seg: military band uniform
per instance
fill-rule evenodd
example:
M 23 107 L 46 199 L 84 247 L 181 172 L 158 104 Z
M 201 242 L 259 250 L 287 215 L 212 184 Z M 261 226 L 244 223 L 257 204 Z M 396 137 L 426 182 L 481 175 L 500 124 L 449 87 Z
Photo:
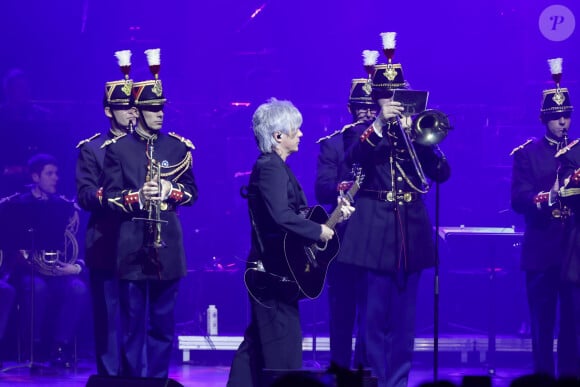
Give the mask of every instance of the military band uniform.
M 557 140 L 547 136 L 540 138 L 534 138 L 514 150 L 511 189 L 511 205 L 515 212 L 524 215 L 526 225 L 521 254 L 521 268 L 525 272 L 527 299 L 529 308 L 533 354 L 534 372 L 556 375 L 553 354 L 553 341 L 557 314 L 559 314 L 557 365 L 559 375 L 567 375 L 575 368 L 575 358 L 572 293 L 570 285 L 560 280 L 564 255 L 564 233 L 568 209 L 561 204 L 557 197 L 553 197 L 553 203 L 539 200 L 538 193 L 549 192 L 555 184 L 559 163 L 555 156 L 557 151 L 564 146 L 563 139 Z
M 328 267 L 327 284 L 329 303 L 329 326 L 330 360 L 342 367 L 350 368 L 352 361 L 352 338 L 356 328 L 354 366 L 364 365 L 364 335 L 362 331 L 365 327 L 361 322 L 361 313 L 364 309 L 364 303 L 366 295 L 365 283 L 366 273 L 360 266 L 344 263 L 340 255 Z M 344 180 L 352 179 L 351 168 L 345 163 L 343 134 L 338 132 L 331 136 L 320 139 L 320 151 L 317 162 L 315 189 L 316 198 L 319 203 L 328 206 L 333 210 L 337 206 L 338 185 Z M 342 130 L 354 130 L 361 125 L 366 126 L 361 120 L 345 126 Z M 338 238 L 342 241 L 346 224 L 338 224 L 336 228 Z
M 526 228 L 522 247 L 521 264 L 526 276 L 526 286 L 531 326 L 533 363 L 534 371 L 560 377 L 578 376 L 578 353 L 575 330 L 574 288 L 570 281 L 563 280 L 562 273 L 565 268 L 567 236 L 573 234 L 575 218 L 570 216 L 570 209 L 565 197 L 560 198 L 558 194 L 561 185 L 560 176 L 567 167 L 562 162 L 572 144 L 567 144 L 572 112 L 568 90 L 559 86 L 562 69 L 562 58 L 547 60 L 556 86 L 543 91 L 540 112 L 540 119 L 545 128 L 544 138 L 535 138 L 514 149 L 511 192 L 512 208 L 525 217 Z M 556 329 L 558 333 L 557 364 L 554 363 L 553 342 Z
M 560 191 L 561 201 L 570 208 L 571 214 L 569 221 L 566 225 L 564 240 L 564 252 L 561 275 L 564 283 L 562 286 L 571 287 L 573 319 L 565 324 L 573 324 L 574 329 L 571 335 L 566 336 L 570 343 L 575 344 L 574 348 L 569 349 L 571 359 L 565 365 L 574 367 L 567 370 L 569 375 L 580 377 L 580 365 L 578 361 L 580 357 L 580 219 L 580 184 L 571 177 L 580 169 L 580 140 L 575 140 L 559 153 L 558 159 L 561 163 L 559 174 L 562 187 Z M 560 350 L 557 357 L 560 358 Z
M 118 280 L 116 274 L 116 240 L 118 232 L 119 218 L 118 214 L 108 209 L 106 202 L 103 202 L 102 175 L 105 152 L 104 143 L 117 137 L 110 130 L 106 135 L 98 134 L 81 142 L 77 147 L 79 151 L 76 169 L 77 199 L 80 206 L 85 210 L 90 212 L 85 238 L 85 262 L 89 272 L 89 282 L 92 300 L 94 324 L 94 337 L 97 374 L 113 376 L 119 375 L 120 369 L 119 346 L 120 329 L 118 318 L 119 299 L 118 294 Z
M 120 279 L 121 324 L 123 333 L 122 374 L 132 376 L 167 377 L 174 335 L 174 307 L 180 279 L 186 275 L 186 262 L 181 225 L 177 212 L 179 207 L 192 205 L 197 198 L 197 189 L 192 170 L 191 142 L 177 135 L 159 132 L 148 138 L 142 136 L 136 132 L 108 144 L 104 162 L 104 189 L 109 207 L 120 214 L 120 223 L 117 241 L 117 272 Z M 161 178 L 171 182 L 171 191 L 167 200 L 161 203 L 160 220 L 166 221 L 161 228 L 161 238 L 166 246 L 159 248 L 149 247 L 149 225 L 142 221 L 132 221 L 134 217 L 148 218 L 148 215 L 139 199 L 139 189 L 147 179 L 148 151 L 150 144 L 154 147 L 153 158 L 161 163 Z M 141 360 L 142 348 L 146 348 L 146 366 Z
M 356 201 L 356 211 L 348 222 L 339 258 L 343 262 L 359 266 L 367 270 L 367 298 L 365 322 L 365 341 L 368 362 L 379 380 L 379 386 L 406 386 L 411 365 L 415 332 L 415 310 L 417 290 L 421 271 L 435 265 L 435 254 L 432 227 L 422 193 L 417 190 L 422 185 L 406 150 L 392 145 L 385 126 L 383 136 L 378 136 L 372 124 L 369 128 L 356 127 L 344 134 L 347 163 L 359 163 L 363 169 L 365 176 Z M 415 144 L 417 155 L 427 177 L 439 183 L 447 180 L 451 174 L 447 160 L 434 148 Z M 397 121 L 388 123 L 393 126 L 398 125 Z
M 572 285 L 576 294 L 580 286 L 580 229 L 579 225 L 580 209 L 580 186 L 579 182 L 572 179 L 573 175 L 580 170 L 580 140 L 574 140 L 565 148 L 559 152 L 558 159 L 561 163 L 559 174 L 562 187 L 559 193 L 562 201 L 570 208 L 571 216 L 567 226 L 566 232 L 562 273 L 564 280 Z
M 119 214 L 109 209 L 103 197 L 103 165 L 107 145 L 133 129 L 137 115 L 132 94 L 133 81 L 129 79 L 131 51 L 124 50 L 115 52 L 119 67 L 124 75 L 124 79 L 105 82 L 103 102 L 104 114 L 109 122 L 109 130 L 103 135 L 98 133 L 87 139 L 80 142 L 77 146 L 79 150 L 76 167 L 76 181 L 78 202 L 82 208 L 90 212 L 85 238 L 85 259 L 88 266 L 92 299 L 96 367 L 98 375 L 115 376 L 120 375 L 120 340 L 121 336 L 119 317 L 119 290 L 117 273 L 116 246 L 119 224 Z

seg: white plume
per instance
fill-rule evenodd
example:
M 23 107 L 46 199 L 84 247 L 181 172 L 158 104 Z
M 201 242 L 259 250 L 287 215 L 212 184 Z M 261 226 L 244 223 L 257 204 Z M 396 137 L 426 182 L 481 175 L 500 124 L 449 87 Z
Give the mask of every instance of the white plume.
M 396 32 L 384 32 L 380 34 L 380 35 L 382 39 L 383 48 L 386 49 L 394 49 L 396 46 Z
M 160 65 L 160 49 L 158 48 L 156 49 L 149 49 L 144 52 L 146 54 L 147 60 L 149 66 Z
M 121 67 L 128 66 L 132 65 L 130 60 L 132 54 L 130 50 L 123 50 L 121 51 L 116 51 L 114 54 L 118 61 L 118 65 Z
M 563 59 L 561 58 L 556 58 L 552 59 L 548 59 L 548 63 L 550 68 L 551 74 L 561 74 L 562 72 L 562 65 Z
M 379 52 L 375 50 L 364 50 L 362 53 L 364 66 L 374 66 L 377 62 L 379 56 Z

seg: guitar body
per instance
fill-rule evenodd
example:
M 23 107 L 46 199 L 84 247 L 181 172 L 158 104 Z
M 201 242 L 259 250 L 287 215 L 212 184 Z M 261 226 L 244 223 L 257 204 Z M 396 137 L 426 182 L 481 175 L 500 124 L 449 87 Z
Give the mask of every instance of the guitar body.
M 284 239 L 284 250 L 287 263 L 294 280 L 301 292 L 306 298 L 315 299 L 322 293 L 329 265 L 339 252 L 340 244 L 339 239 L 336 233 L 332 239 L 325 243 L 321 242 L 314 243 L 310 240 L 300 237 L 295 234 L 287 233 Z M 329 217 L 323 207 L 318 205 L 311 208 L 307 214 L 306 218 L 320 224 L 324 224 L 328 221 Z
M 273 298 L 282 299 L 291 302 L 304 298 L 296 283 L 291 280 L 286 280 L 267 272 L 252 267 L 246 269 L 244 273 L 244 284 L 250 296 L 257 302 L 264 305 Z

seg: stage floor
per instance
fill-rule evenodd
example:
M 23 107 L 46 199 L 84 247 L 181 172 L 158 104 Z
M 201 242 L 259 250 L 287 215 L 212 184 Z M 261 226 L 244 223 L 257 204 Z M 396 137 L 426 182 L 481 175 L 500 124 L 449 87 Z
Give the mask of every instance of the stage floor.
M 0 374 L 0 385 L 12 386 L 17 385 L 24 385 L 28 387 L 50 386 L 75 387 L 85 386 L 88 379 L 94 370 L 89 362 L 83 362 L 74 370 L 58 370 L 48 369 L 31 373 L 28 368 L 8 371 Z M 185 364 L 176 364 L 171 367 L 170 376 L 185 386 L 198 387 L 222 387 L 226 384 L 229 368 L 228 366 L 205 366 Z M 486 369 L 482 367 L 469 367 L 467 368 L 440 368 L 439 373 L 439 379 L 460 383 L 464 375 L 487 375 Z M 507 387 L 514 378 L 529 373 L 527 369 L 500 369 L 492 379 L 492 387 Z M 424 382 L 433 380 L 433 370 L 416 364 L 411 372 L 409 386 L 414 387 Z
M 503 347 L 507 338 L 498 338 L 498 349 L 492 369 L 488 358 L 484 358 L 476 344 L 484 338 L 471 337 L 471 351 L 466 351 L 465 341 L 467 337 L 442 340 L 442 347 L 439 356 L 439 380 L 449 380 L 459 385 L 464 375 L 488 376 L 492 372 L 492 387 L 507 387 L 514 378 L 531 373 L 531 354 L 528 350 L 527 342 L 519 343 L 522 347 L 516 346 L 517 340 L 510 342 L 510 348 Z M 221 341 L 224 346 L 219 349 L 220 344 L 208 350 L 200 348 L 194 349 L 198 337 L 181 337 L 179 345 L 183 350 L 175 349 L 170 370 L 170 377 L 187 386 L 221 387 L 226 385 L 230 363 L 234 354 L 233 342 L 242 338 L 236 337 L 223 338 L 213 341 L 214 345 Z M 94 365 L 88 357 L 79 359 L 76 369 L 65 369 L 41 368 L 37 369 L 23 368 L 14 369 L 0 373 L 0 385 L 4 386 L 23 385 L 32 387 L 53 385 L 70 387 L 85 386 L 89 377 L 95 373 Z M 409 387 L 415 387 L 422 383 L 433 380 L 433 352 L 429 345 L 417 345 L 422 342 L 418 339 L 416 344 L 413 368 L 410 377 Z M 305 338 L 304 369 L 325 369 L 328 365 L 328 348 L 324 345 L 328 338 L 321 338 L 317 352 L 312 351 L 311 343 Z M 185 362 L 183 348 L 185 343 L 190 343 L 189 361 Z M 4 363 L 4 367 L 12 367 L 15 363 Z M 464 351 L 457 351 L 459 343 Z

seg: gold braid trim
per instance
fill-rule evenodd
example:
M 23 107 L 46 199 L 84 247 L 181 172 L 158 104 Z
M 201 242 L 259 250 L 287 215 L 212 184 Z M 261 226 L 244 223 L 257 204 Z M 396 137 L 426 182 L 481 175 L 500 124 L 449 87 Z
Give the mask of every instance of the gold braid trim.
M 396 164 L 397 169 L 401 174 L 402 176 L 409 186 L 417 192 L 424 194 L 428 193 L 428 188 L 425 190 L 420 189 L 415 186 L 408 177 L 398 162 L 395 161 L 395 166 Z
M 164 169 L 171 169 L 167 172 L 162 172 L 161 175 L 162 178 L 169 177 L 175 175 L 171 180 L 175 182 L 178 178 L 182 176 L 185 171 L 192 165 L 192 156 L 189 150 L 183 160 L 173 165 L 166 167 L 161 166 Z
M 110 198 L 109 197 L 108 202 L 113 204 L 121 208 L 124 212 L 129 213 L 129 212 L 125 206 L 121 203 L 119 202 L 123 199 L 121 198 Z

